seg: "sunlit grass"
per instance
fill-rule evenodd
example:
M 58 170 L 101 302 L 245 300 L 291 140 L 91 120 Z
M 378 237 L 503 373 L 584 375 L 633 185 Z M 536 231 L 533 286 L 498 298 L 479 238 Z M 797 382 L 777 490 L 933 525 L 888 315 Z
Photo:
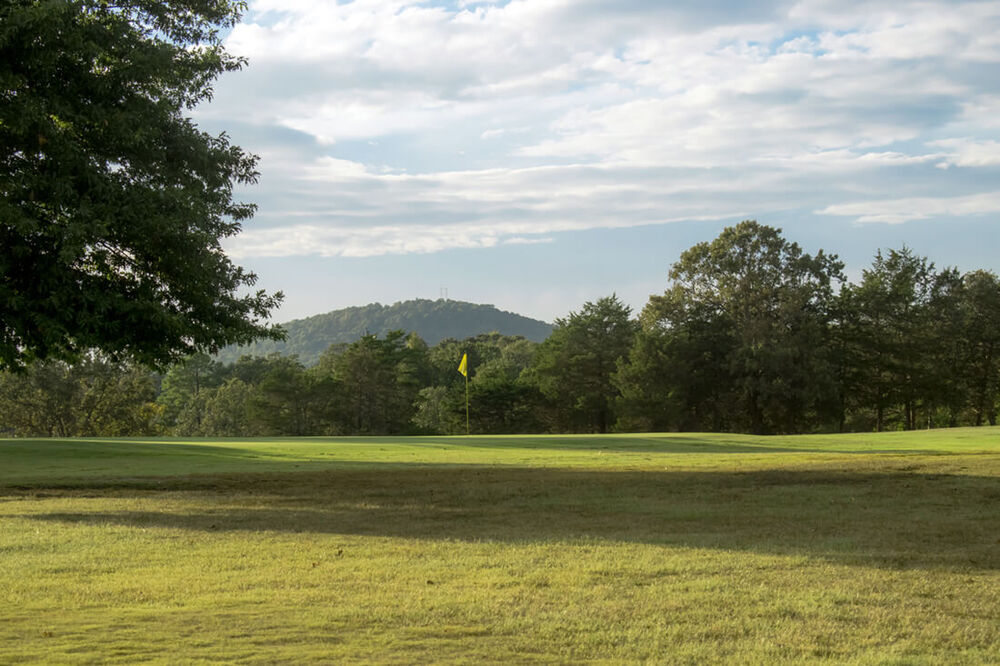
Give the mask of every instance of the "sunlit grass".
M 715 467 L 720 464 L 772 466 L 779 462 L 837 460 L 843 454 L 872 453 L 906 455 L 915 454 L 996 453 L 1000 448 L 1000 428 L 965 428 L 901 433 L 761 437 L 733 434 L 657 434 L 530 436 L 318 438 L 185 439 L 52 439 L 0 440 L 3 467 L 0 471 L 0 484 L 22 481 L 92 478 L 117 479 L 138 476 L 310 470 L 378 465 L 514 465 L 536 467 L 663 468 Z
M 996 663 L 1000 653 L 1000 428 L 883 435 L 762 438 L 722 435 L 181 441 L 0 440 L 0 663 L 182 661 L 304 662 L 636 661 L 679 662 Z

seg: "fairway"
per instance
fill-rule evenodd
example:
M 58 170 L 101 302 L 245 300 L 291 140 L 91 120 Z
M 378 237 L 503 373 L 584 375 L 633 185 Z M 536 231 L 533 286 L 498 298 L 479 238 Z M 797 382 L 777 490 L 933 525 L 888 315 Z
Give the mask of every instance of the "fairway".
M 643 662 L 983 664 L 1000 662 L 1000 427 L 901 433 L 767 437 L 721 434 L 184 440 L 0 440 L 0 663 L 273 662 Z

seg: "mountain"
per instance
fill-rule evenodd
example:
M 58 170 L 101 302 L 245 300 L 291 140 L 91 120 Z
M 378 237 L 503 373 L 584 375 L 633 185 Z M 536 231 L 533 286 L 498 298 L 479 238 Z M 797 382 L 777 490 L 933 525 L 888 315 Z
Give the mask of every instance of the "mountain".
M 375 303 L 364 306 L 346 308 L 282 324 L 288 336 L 284 342 L 259 341 L 247 346 L 231 346 L 224 349 L 217 355 L 218 360 L 227 363 L 235 362 L 242 355 L 265 355 L 275 352 L 287 355 L 296 354 L 305 365 L 314 364 L 322 353 L 333 343 L 351 343 L 367 333 L 381 336 L 392 330 L 414 331 L 431 347 L 446 338 L 464 339 L 483 333 L 497 332 L 507 335 L 519 335 L 537 342 L 544 340 L 552 331 L 552 324 L 497 309 L 492 305 L 478 304 L 442 299 L 435 300 L 419 299 L 387 305 Z

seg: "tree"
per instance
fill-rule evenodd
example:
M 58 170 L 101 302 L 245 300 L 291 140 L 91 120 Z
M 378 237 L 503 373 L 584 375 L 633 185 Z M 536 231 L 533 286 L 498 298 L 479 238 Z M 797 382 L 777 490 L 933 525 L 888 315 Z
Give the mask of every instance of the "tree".
M 213 389 L 207 389 L 204 393 L 205 397 L 202 414 L 198 424 L 198 431 L 190 433 L 210 437 L 252 437 L 256 435 L 264 434 L 264 430 L 253 417 L 253 406 L 257 396 L 256 388 L 239 379 L 230 379 L 223 385 Z
M 1000 279 L 992 272 L 979 270 L 964 275 L 962 308 L 964 335 L 967 356 L 965 363 L 969 401 L 973 414 L 973 423 L 979 427 L 985 419 L 991 426 L 997 423 L 997 403 L 1000 398 Z
M 630 318 L 631 309 L 614 295 L 585 303 L 579 312 L 573 312 L 565 319 L 557 319 L 553 333 L 537 350 L 531 374 L 541 391 L 555 405 L 559 429 L 605 433 L 614 423 L 614 403 L 619 391 L 611 380 L 619 361 L 627 355 L 638 327 L 637 323 Z
M 676 428 L 702 427 L 762 433 L 803 431 L 830 417 L 835 403 L 836 385 L 829 351 L 829 323 L 834 284 L 842 279 L 842 265 L 836 257 L 819 252 L 814 256 L 804 253 L 798 245 L 783 238 L 780 230 L 752 221 L 726 228 L 714 241 L 697 244 L 683 253 L 670 271 L 671 287 L 661 296 L 652 296 L 642 314 L 643 334 L 618 378 L 627 399 L 657 400 L 635 384 L 645 377 L 660 377 L 662 399 L 673 404 L 661 418 L 676 418 Z
M 349 434 L 406 434 L 411 429 L 411 420 L 416 410 L 414 404 L 423 385 L 420 377 L 425 374 L 426 344 L 417 336 L 398 330 L 387 333 L 383 339 L 367 334 L 345 348 L 334 347 L 322 357 L 316 369 L 319 374 L 325 372 L 337 384 L 337 423 Z
M 22 372 L 0 372 L 0 432 L 17 436 L 128 436 L 157 434 L 156 419 L 159 409 L 153 402 L 153 382 L 149 372 L 130 364 L 118 363 L 96 354 L 89 354 L 73 365 L 55 360 L 36 363 Z
M 244 4 L 227 0 L 70 0 L 59 2 L 8 0 L 0 5 L 0 368 L 18 368 L 39 358 L 76 359 L 88 348 L 158 366 L 198 350 L 213 352 L 228 344 L 280 336 L 280 330 L 264 322 L 282 294 L 243 293 L 256 282 L 256 276 L 231 263 L 221 248 L 221 239 L 235 235 L 255 206 L 233 200 L 233 185 L 256 182 L 256 158 L 231 145 L 227 136 L 203 133 L 183 112 L 212 97 L 211 82 L 221 73 L 239 69 L 244 63 L 224 52 L 220 31 L 235 24 Z
M 200 411 L 192 412 L 188 406 L 200 399 L 200 393 L 204 390 L 217 387 L 224 381 L 225 367 L 206 354 L 194 354 L 172 365 L 162 379 L 160 392 L 156 399 L 157 404 L 161 406 L 161 418 L 164 426 L 170 428 L 176 425 L 181 412 L 187 409 L 185 420 L 200 422 Z
M 468 354 L 470 418 L 472 432 L 481 434 L 492 433 L 528 432 L 537 430 L 535 415 L 537 404 L 542 400 L 536 385 L 522 379 L 522 374 L 530 365 L 539 344 L 519 336 L 509 336 L 494 332 L 475 336 L 461 341 L 448 338 L 427 351 L 427 374 L 430 385 L 419 392 L 413 422 L 424 431 L 437 434 L 465 434 L 466 379 L 456 370 L 463 354 Z
M 78 385 L 78 395 L 74 403 L 79 415 L 76 434 L 80 436 L 108 436 L 151 435 L 157 432 L 155 422 L 159 410 L 153 402 L 154 395 L 152 378 L 148 370 L 127 363 L 115 362 L 96 354 L 89 354 L 71 368 L 70 373 Z
M 456 435 L 465 434 L 465 395 L 447 386 L 428 386 L 419 391 L 416 403 L 416 411 L 412 420 L 417 427 L 429 434 Z
M 640 329 L 625 361 L 621 364 L 613 379 L 621 394 L 617 404 L 619 414 L 618 429 L 628 431 L 719 431 L 728 429 L 731 409 L 728 358 L 733 342 L 727 330 L 707 307 L 675 300 L 669 292 L 661 297 L 652 297 L 640 316 Z
M 534 432 L 539 429 L 536 406 L 543 399 L 537 386 L 525 377 L 524 371 L 533 355 L 524 355 L 535 343 L 521 339 L 519 344 L 512 344 L 501 350 L 501 355 L 473 369 L 470 384 L 470 397 L 471 429 L 475 434 L 501 434 Z
M 861 283 L 846 286 L 840 297 L 843 320 L 841 334 L 845 340 L 847 376 L 845 389 L 856 420 L 855 427 L 869 425 L 861 418 L 866 412 L 872 415 L 870 426 L 879 432 L 896 422 L 906 429 L 915 429 L 918 423 L 918 410 L 928 411 L 935 402 L 943 402 L 942 397 L 954 392 L 956 356 L 951 348 L 961 332 L 957 323 L 959 300 L 953 293 L 961 286 L 955 271 L 937 272 L 933 263 L 905 248 L 877 253 L 871 267 L 863 271 Z
M 263 434 L 304 436 L 308 435 L 331 434 L 333 430 L 331 413 L 336 391 L 335 382 L 329 377 L 306 369 L 296 356 L 286 357 L 273 355 L 268 357 L 269 370 L 256 388 L 255 400 L 252 409 L 253 419 L 265 429 Z
M 954 427 L 958 425 L 968 401 L 969 387 L 967 362 L 968 340 L 963 308 L 964 291 L 965 285 L 961 275 L 956 268 L 947 268 L 934 275 L 931 293 L 927 305 L 926 327 L 918 333 L 922 346 L 919 367 L 923 371 L 915 383 L 923 411 L 921 424 L 927 427 L 944 426 Z M 912 425 L 917 426 L 915 412 Z

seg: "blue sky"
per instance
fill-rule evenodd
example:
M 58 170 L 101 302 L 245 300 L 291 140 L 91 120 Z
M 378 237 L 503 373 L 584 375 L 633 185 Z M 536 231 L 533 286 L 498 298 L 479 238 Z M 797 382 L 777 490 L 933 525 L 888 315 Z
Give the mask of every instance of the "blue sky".
M 1000 269 L 1000 2 L 862 2 L 819 0 L 763 2 L 617 0 L 513 0 L 507 3 L 361 0 L 345 3 L 298 0 L 257 0 L 227 39 L 227 49 L 250 60 L 247 68 L 216 81 L 214 101 L 195 110 L 196 121 L 208 131 L 227 131 L 237 144 L 261 156 L 261 182 L 239 193 L 260 210 L 225 247 L 235 261 L 259 274 L 261 287 L 287 294 L 276 320 L 284 321 L 351 305 L 439 297 L 485 303 L 550 321 L 613 291 L 638 312 L 651 294 L 667 288 L 669 268 L 683 250 L 748 217 L 778 227 L 810 253 L 821 248 L 839 255 L 856 278 L 879 248 L 908 246 L 943 267 Z

